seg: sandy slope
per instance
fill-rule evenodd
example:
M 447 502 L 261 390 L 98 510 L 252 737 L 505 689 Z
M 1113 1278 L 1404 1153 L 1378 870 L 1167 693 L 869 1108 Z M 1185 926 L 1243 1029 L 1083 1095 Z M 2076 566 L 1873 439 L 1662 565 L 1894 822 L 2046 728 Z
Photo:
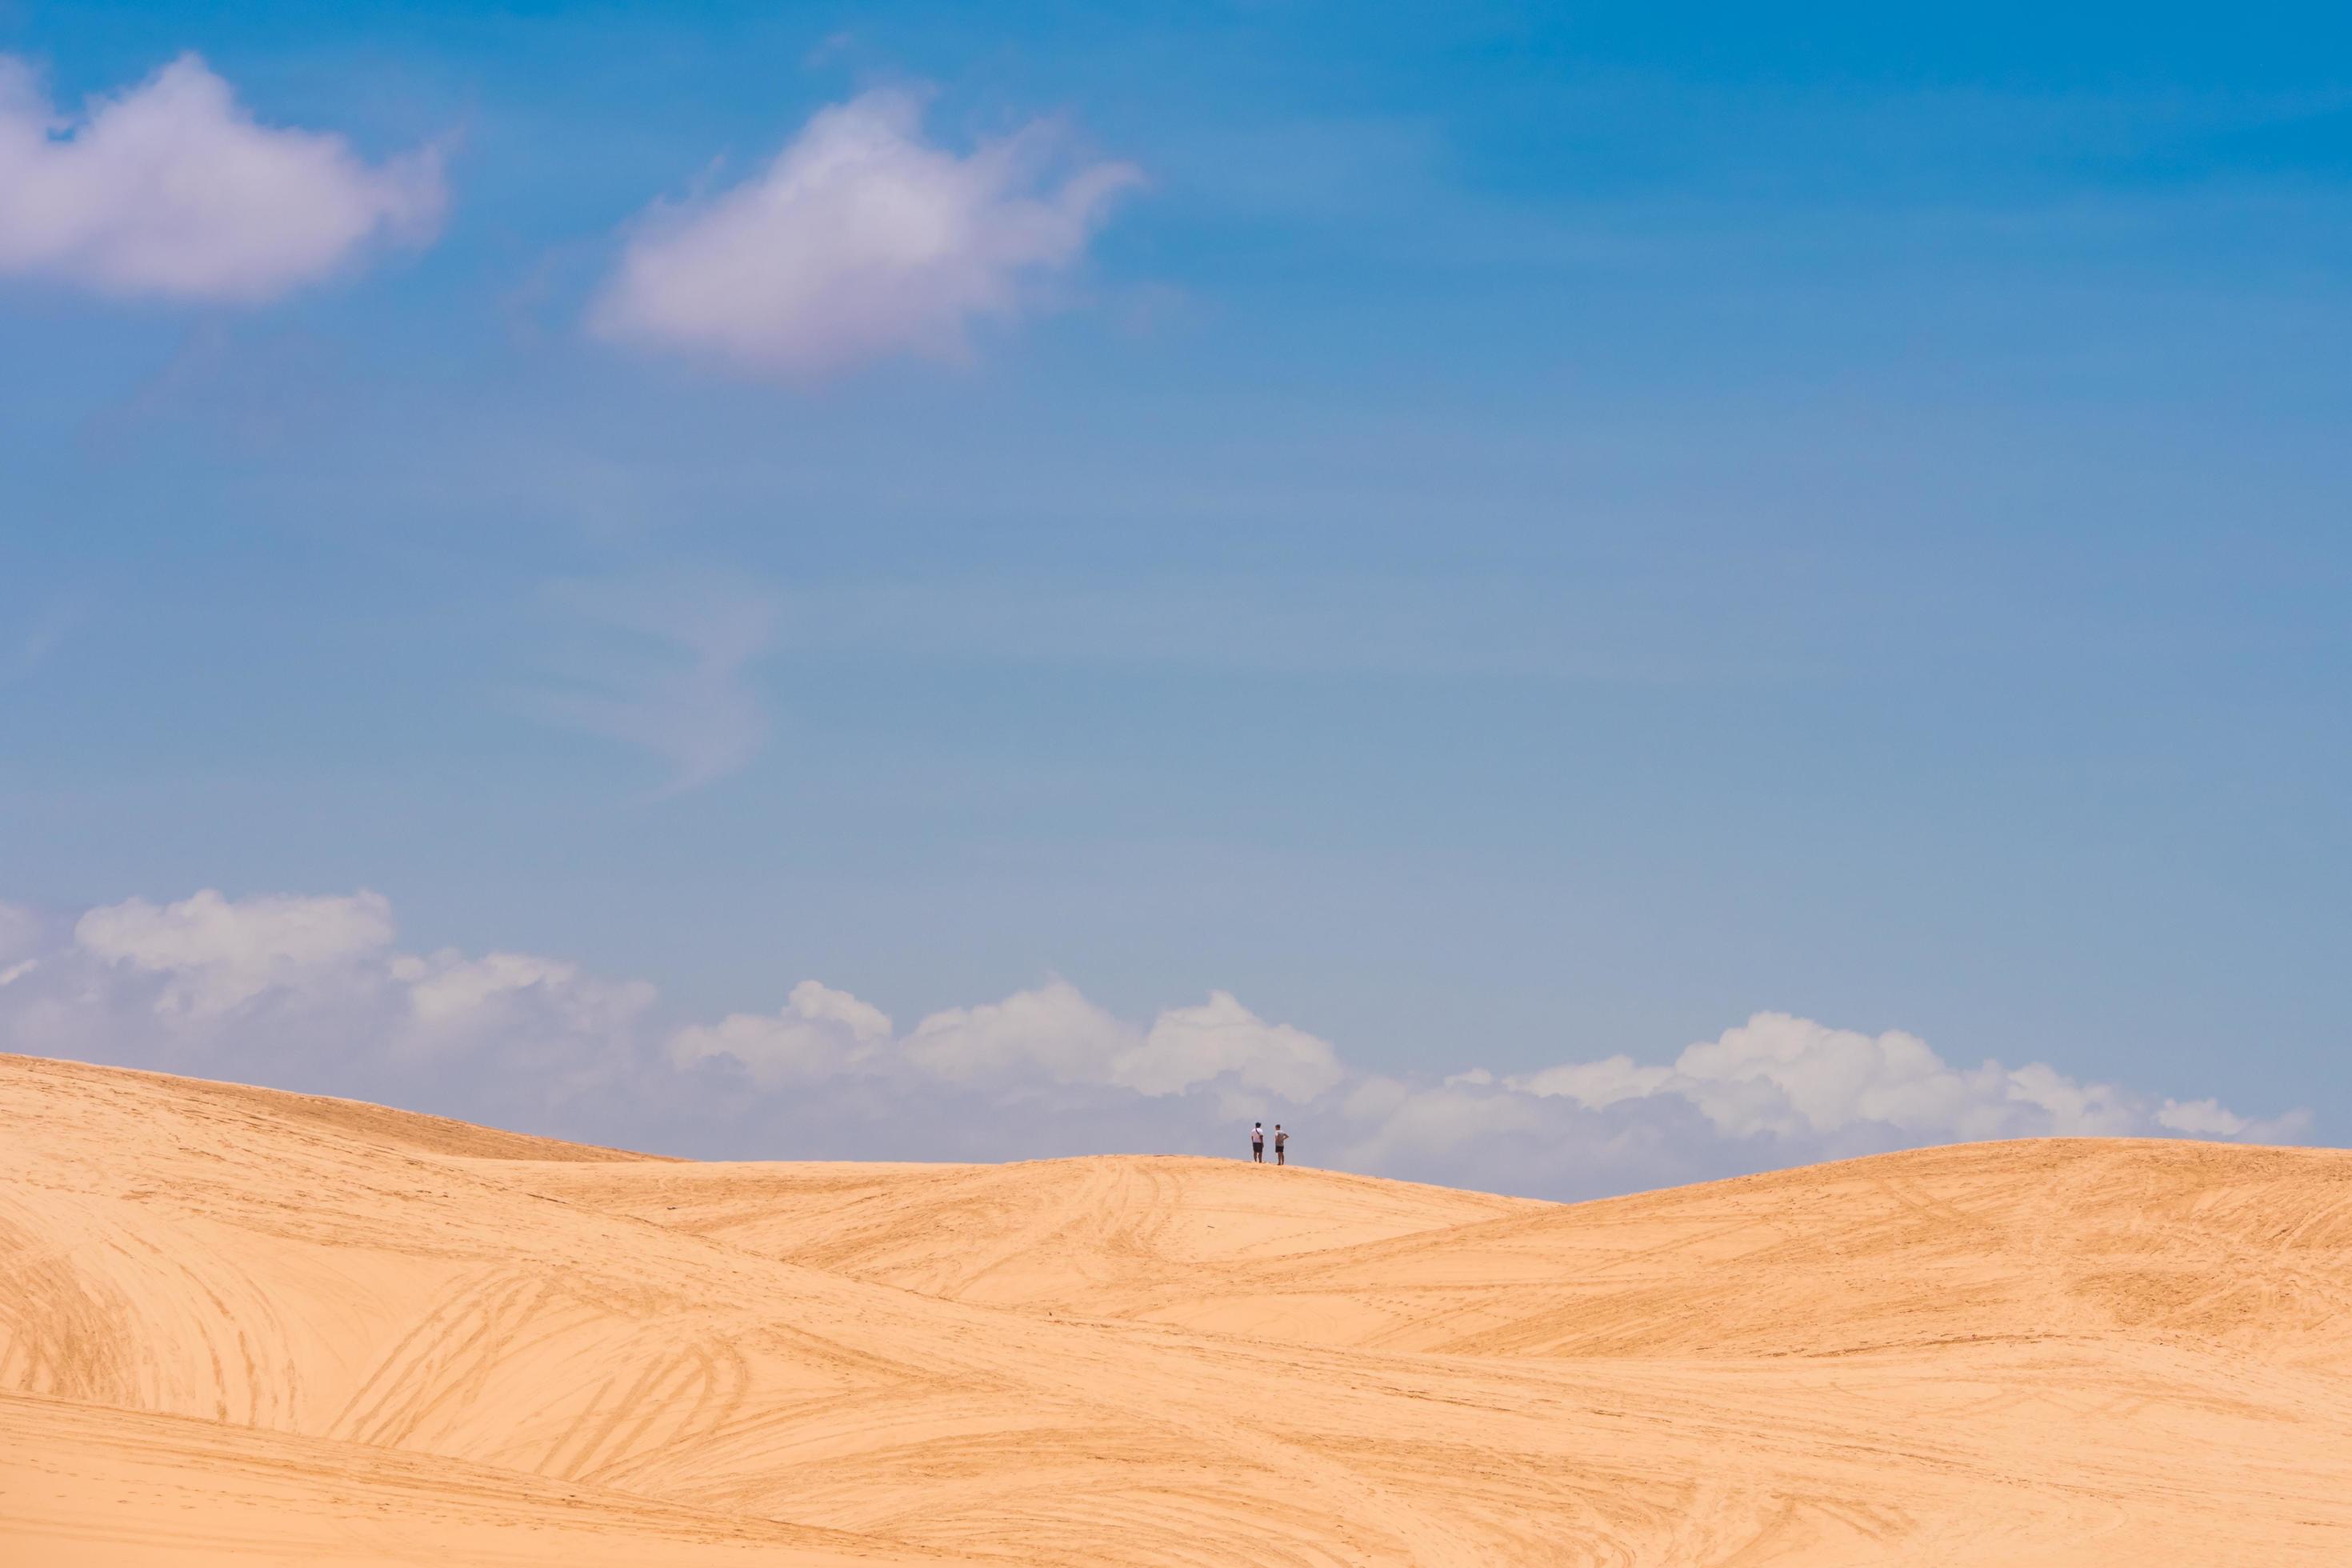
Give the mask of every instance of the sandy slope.
M 1558 1206 L 1238 1162 L 1129 1157 L 1000 1166 L 711 1165 L 636 1159 L 362 1106 L 0 1056 L 0 1561 L 13 1563 L 2352 1563 L 2352 1153 L 2063 1141 L 1931 1151 L 1596 1204 Z

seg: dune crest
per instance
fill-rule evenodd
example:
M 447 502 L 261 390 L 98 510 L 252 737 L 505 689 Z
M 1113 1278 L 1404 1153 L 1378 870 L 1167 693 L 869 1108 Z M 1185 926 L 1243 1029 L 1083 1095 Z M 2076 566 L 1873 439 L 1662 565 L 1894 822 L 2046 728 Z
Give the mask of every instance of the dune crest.
M 1571 1206 L 1234 1161 L 1128 1156 L 995 1166 L 689 1163 L 586 1148 L 356 1103 L 0 1055 L 0 1560 L 30 1563 L 2336 1563 L 2352 1553 L 2352 1153 L 2170 1142 L 2050 1141 L 1937 1149 Z

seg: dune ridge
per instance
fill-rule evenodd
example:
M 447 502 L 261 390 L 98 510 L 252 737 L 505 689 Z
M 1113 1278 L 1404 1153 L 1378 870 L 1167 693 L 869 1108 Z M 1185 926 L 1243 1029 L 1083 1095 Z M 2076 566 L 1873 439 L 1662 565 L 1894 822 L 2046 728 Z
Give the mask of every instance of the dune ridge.
M 364 1104 L 0 1055 L 0 1559 L 30 1563 L 2347 1563 L 2352 1550 L 2352 1153 L 2161 1142 L 2046 1141 L 1934 1149 L 1570 1206 L 1222 1159 L 1116 1157 L 997 1165 L 692 1163 L 556 1142 Z

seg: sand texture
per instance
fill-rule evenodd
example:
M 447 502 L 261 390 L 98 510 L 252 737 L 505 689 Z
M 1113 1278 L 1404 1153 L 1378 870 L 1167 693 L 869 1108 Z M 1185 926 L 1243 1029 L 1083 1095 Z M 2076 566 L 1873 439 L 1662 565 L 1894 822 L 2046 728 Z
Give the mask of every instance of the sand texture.
M 2352 1563 L 2352 1153 L 2128 1141 L 2043 1141 L 1931 1150 L 1580 1205 L 1556 1205 L 1238 1161 L 1127 1156 L 997 1166 L 687 1163 L 576 1147 L 360 1105 L 31 1058 L 0 1056 L 0 1561 L 7 1563 L 1104 1564 Z

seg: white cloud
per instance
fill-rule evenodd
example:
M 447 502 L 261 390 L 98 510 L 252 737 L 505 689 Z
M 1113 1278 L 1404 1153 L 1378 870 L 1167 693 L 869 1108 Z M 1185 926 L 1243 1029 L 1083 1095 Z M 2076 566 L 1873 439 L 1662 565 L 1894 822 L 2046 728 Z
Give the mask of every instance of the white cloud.
M 1174 1094 L 1230 1074 L 1241 1088 L 1264 1091 L 1296 1103 L 1307 1102 L 1335 1087 L 1345 1075 L 1331 1045 L 1295 1026 L 1265 1024 L 1229 994 L 1219 991 L 1203 1005 L 1171 1009 L 1161 1013 L 1140 1047 L 1123 1056 L 1117 1068 L 1117 1080 L 1147 1095 Z
M 436 1049 L 479 1037 L 502 1035 L 510 1038 L 535 1032 L 558 1037 L 599 1038 L 615 1046 L 625 1044 L 639 1015 L 654 1001 L 654 987 L 642 982 L 611 982 L 584 973 L 575 964 L 527 953 L 494 952 L 472 960 L 450 948 L 425 957 L 401 956 L 389 964 L 387 973 L 406 994 L 408 1013 L 416 1026 L 408 1038 L 419 1046 Z
M 1643 1065 L 1622 1054 L 1498 1079 L 1475 1068 L 1428 1088 L 1376 1079 L 1361 1083 L 1339 1106 L 1352 1130 L 1349 1159 L 1451 1179 L 1509 1184 L 1510 1173 L 1550 1170 L 1571 1180 L 1563 1150 L 1597 1153 L 1675 1179 L 1925 1144 L 2007 1137 L 2184 1134 L 2275 1140 L 2300 1134 L 2309 1122 L 2303 1111 L 2260 1123 L 2208 1100 L 2155 1102 L 2118 1085 L 2077 1080 L 2047 1065 L 1953 1067 L 1917 1037 L 1895 1030 L 1874 1036 L 1769 1011 L 1682 1051 L 1671 1063 Z
M 2297 1110 L 2273 1119 L 2257 1120 L 2240 1116 L 2211 1098 L 2186 1102 L 2167 1099 L 2158 1109 L 2154 1121 L 2165 1130 L 2193 1137 L 2265 1142 L 2291 1142 L 2307 1134 L 2311 1119 L 2307 1111 Z
M 1042 987 L 1016 994 L 1001 1002 L 946 1010 L 923 1018 L 902 1044 L 904 1057 L 920 1070 L 950 1082 L 966 1083 L 1028 1071 L 1062 1084 L 1108 1081 L 1119 1058 L 1134 1049 L 1135 1032 L 1086 998 L 1068 983 L 1055 980 Z
M 449 949 L 424 955 L 397 952 L 389 902 L 373 891 L 340 896 L 264 895 L 233 900 L 209 889 L 160 907 L 141 898 L 85 911 L 64 942 L 22 963 L 0 990 L 0 1039 L 7 1047 L 386 1100 L 488 1120 L 530 1121 L 563 1100 L 603 1091 L 626 1102 L 625 1084 L 639 1072 L 644 1017 L 656 994 L 645 982 L 604 980 L 562 960 L 500 951 L 472 958 Z
M 961 155 L 923 141 L 920 99 L 907 91 L 876 90 L 821 111 L 756 175 L 709 197 L 650 211 L 627 242 L 618 268 L 592 311 L 592 327 L 609 337 L 710 356 L 754 371 L 803 378 L 899 353 L 953 359 L 969 353 L 968 327 L 976 320 L 1013 316 L 1034 302 L 1038 280 L 1075 265 L 1115 195 L 1139 178 L 1133 167 L 1111 162 L 1070 165 L 1063 136 L 1044 121 Z
M 732 1015 L 714 1026 L 691 1026 L 673 1033 L 667 1048 L 671 1061 L 682 1068 L 725 1057 L 740 1062 L 762 1084 L 823 1079 L 856 1068 L 890 1037 L 891 1022 L 886 1014 L 851 994 L 807 979 L 794 987 L 784 1008 L 774 1016 Z
M 443 950 L 426 958 L 403 956 L 390 967 L 394 978 L 407 983 L 412 1013 L 428 1027 L 445 1025 L 476 1014 L 506 994 L 533 987 L 564 984 L 577 978 L 576 966 L 526 954 L 494 952 L 478 960 L 467 960 L 453 950 Z
M 730 1057 L 764 1082 L 856 1075 L 990 1092 L 1027 1086 L 1100 1088 L 1155 1100 L 1206 1087 L 1306 1103 L 1337 1086 L 1346 1075 L 1331 1045 L 1300 1029 L 1265 1022 L 1223 991 L 1202 1005 L 1162 1010 L 1147 1032 L 1120 1020 L 1061 979 L 998 1001 L 935 1012 L 894 1042 L 887 1015 L 853 996 L 804 980 L 779 1016 L 734 1015 L 715 1026 L 690 1026 L 671 1036 L 667 1054 L 680 1067 Z
M 276 986 L 295 984 L 311 973 L 383 949 L 394 939 L 389 903 L 380 895 L 364 890 L 348 897 L 259 896 L 234 901 L 206 889 L 182 901 L 160 907 L 138 898 L 89 910 L 78 921 L 73 931 L 79 948 L 98 958 L 170 977 L 156 1005 L 161 1011 L 206 1015 L 225 1013 Z
M 2011 1070 L 1991 1062 L 1960 1080 L 1981 1099 L 1973 1104 L 1965 1100 L 1945 1123 L 1926 1120 L 1927 1131 L 1949 1130 L 1954 1137 L 1997 1136 L 2018 1124 L 2060 1135 L 2121 1135 L 2149 1130 L 2152 1118 L 2144 1102 L 2116 1085 L 2077 1082 L 2045 1064 L 2030 1064 Z M 1913 1125 L 1885 1117 L 1897 1126 Z M 1935 1077 L 1948 1081 L 1948 1076 L 1939 1070 Z M 2005 1110 L 2017 1115 L 2016 1121 L 2001 1114 Z
M 1351 1158 L 1366 1160 L 1381 1168 L 1395 1168 L 1401 1161 L 1449 1157 L 1461 1149 L 1533 1131 L 1542 1122 L 1540 1102 L 1521 1094 L 1483 1092 L 1493 1081 L 1477 1082 L 1472 1073 L 1451 1077 L 1435 1088 L 1417 1087 L 1391 1078 L 1372 1078 L 1359 1084 L 1339 1107 L 1345 1119 L 1371 1124 L 1371 1130 L 1350 1143 Z
M 26 62 L 0 55 L 0 275 L 41 276 L 108 294 L 250 303 L 266 300 L 331 275 L 372 240 L 423 243 L 437 230 L 446 199 L 438 153 L 430 148 L 370 165 L 336 134 L 261 125 L 237 102 L 231 87 L 194 55 L 184 55 L 133 89 L 93 102 L 79 121 L 63 120 L 52 110 Z
M 1884 1126 L 1917 1138 L 1983 1138 L 2026 1131 L 2056 1134 L 2128 1132 L 2147 1124 L 2147 1114 L 2113 1086 L 2079 1083 L 2037 1063 L 2010 1070 L 1992 1061 L 1972 1069 L 1953 1068 L 1917 1037 L 1898 1031 L 1872 1036 L 1768 1011 L 1709 1041 L 1690 1045 L 1668 1066 L 1638 1066 L 1624 1055 L 1560 1066 L 1507 1080 L 1511 1089 L 1540 1098 L 1564 1098 L 1594 1111 L 1655 1097 L 1685 1100 L 1728 1137 L 1788 1139 L 1831 1136 L 1863 1125 Z
M 1657 1092 L 1673 1078 L 1673 1069 L 1661 1067 L 1638 1068 L 1628 1056 L 1621 1054 L 1592 1061 L 1555 1066 L 1511 1081 L 1510 1087 L 1538 1097 L 1566 1097 L 1590 1109 L 1598 1110 Z M 1491 1076 L 1477 1068 L 1479 1084 L 1493 1082 Z M 1468 1075 L 1459 1075 L 1460 1081 L 1472 1081 Z
M 776 1013 L 662 1025 L 653 987 L 530 952 L 400 952 L 388 903 L 379 895 L 226 897 L 209 889 L 163 906 L 137 899 L 86 911 L 69 930 L 0 903 L 0 1047 L 375 1099 L 530 1130 L 700 1154 L 1000 1159 L 1103 1151 L 1235 1152 L 1251 1120 L 1286 1121 L 1302 1158 L 1347 1169 L 1553 1196 L 1590 1195 L 1927 1143 L 1995 1137 L 2123 1133 L 2289 1142 L 2308 1129 L 2304 1112 L 2260 1121 L 2212 1100 L 2157 1100 L 2042 1065 L 1953 1067 L 1915 1035 L 1843 1030 L 1784 1014 L 1762 1013 L 1659 1064 L 1615 1054 L 1510 1078 L 1469 1066 L 1433 1081 L 1352 1069 L 1330 1043 L 1294 1026 L 1261 1018 L 1229 992 L 1129 1023 L 1058 979 L 1000 1000 L 931 1013 L 903 1033 L 871 1002 L 807 979 Z

